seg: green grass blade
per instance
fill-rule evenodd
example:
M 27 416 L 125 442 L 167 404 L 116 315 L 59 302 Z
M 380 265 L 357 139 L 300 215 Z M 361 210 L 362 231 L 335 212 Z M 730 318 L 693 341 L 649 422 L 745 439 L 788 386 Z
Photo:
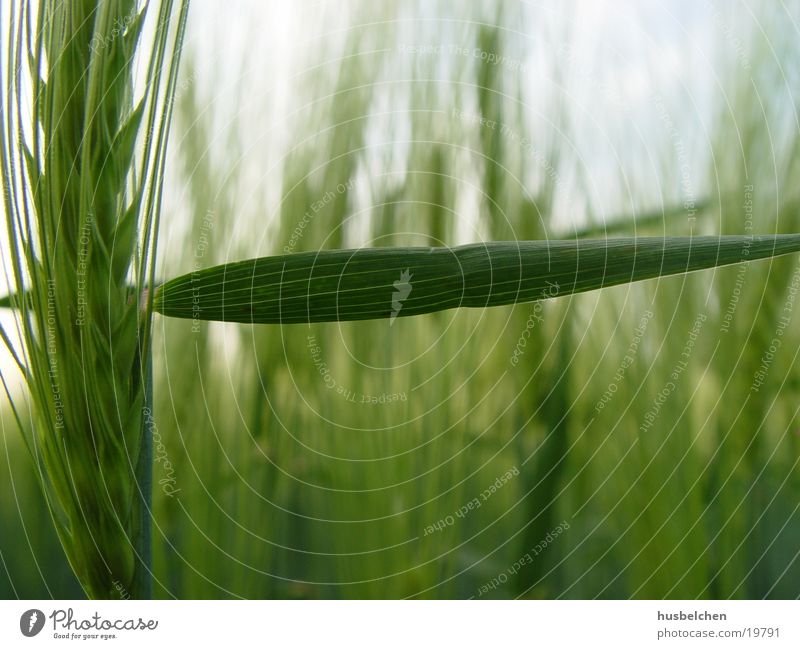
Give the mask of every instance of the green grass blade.
M 800 235 L 720 236 L 554 241 L 495 242 L 450 248 L 380 248 L 311 252 L 253 259 L 215 267 L 176 278 L 158 287 L 154 299 L 154 309 L 166 316 L 204 320 L 267 324 L 359 320 L 411 316 L 453 308 L 498 306 L 572 294 L 620 284 L 800 251 Z

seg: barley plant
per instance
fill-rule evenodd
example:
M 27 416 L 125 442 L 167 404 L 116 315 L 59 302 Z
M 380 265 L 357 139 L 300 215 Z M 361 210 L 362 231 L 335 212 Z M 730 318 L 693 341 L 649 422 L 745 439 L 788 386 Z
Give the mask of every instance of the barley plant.
M 33 433 L 27 441 L 54 523 L 70 563 L 86 593 L 93 597 L 113 597 L 122 589 L 136 596 L 147 596 L 149 589 L 150 520 L 149 501 L 150 443 L 145 424 L 149 392 L 150 300 L 147 288 L 152 282 L 163 163 L 185 6 L 174 9 L 171 0 L 141 6 L 134 0 L 87 1 L 42 0 L 38 3 L 10 3 L 4 7 L 2 133 L 3 185 L 11 286 L 15 289 L 16 324 L 25 348 L 16 358 L 27 382 L 35 415 Z
M 10 307 L 16 331 L 1 333 L 27 384 L 27 402 L 3 381 L 68 563 L 88 597 L 152 596 L 187 597 L 456 597 L 488 595 L 482 587 L 517 565 L 493 596 L 728 596 L 771 593 L 770 585 L 752 581 L 748 561 L 767 546 L 757 502 L 747 495 L 783 438 L 748 443 L 738 427 L 741 413 L 718 412 L 710 425 L 692 386 L 751 402 L 746 429 L 758 428 L 772 410 L 766 394 L 748 394 L 749 382 L 718 385 L 737 370 L 752 375 L 771 336 L 741 320 L 723 320 L 746 349 L 742 362 L 700 351 L 706 374 L 692 365 L 667 399 L 682 405 L 653 412 L 653 400 L 675 369 L 674 350 L 704 335 L 707 320 L 721 319 L 733 274 L 753 267 L 746 312 L 774 314 L 791 279 L 788 254 L 800 251 L 796 198 L 781 196 L 773 211 L 742 228 L 740 190 L 757 176 L 746 160 L 769 160 L 757 111 L 736 77 L 729 83 L 746 97 L 718 117 L 714 145 L 718 191 L 685 197 L 664 188 L 681 187 L 669 139 L 658 177 L 624 178 L 619 216 L 602 221 L 592 203 L 604 201 L 564 144 L 571 129 L 559 65 L 543 88 L 527 88 L 519 64 L 526 41 L 517 30 L 523 9 L 470 7 L 462 20 L 451 20 L 452 3 L 431 3 L 432 21 L 421 20 L 411 5 L 348 3 L 342 46 L 311 40 L 320 56 L 296 75 L 296 102 L 279 130 L 289 139 L 246 168 L 252 135 L 200 92 L 207 48 L 192 47 L 177 77 L 189 3 L 167 0 L 10 2 L 3 10 L 2 161 Z M 460 44 L 445 70 L 406 44 L 425 36 Z M 502 475 L 502 487 L 487 505 L 457 524 L 446 521 Z M 547 130 L 530 126 L 523 109 L 530 93 L 540 93 Z M 750 124 L 742 139 L 745 161 L 729 162 L 727 137 L 739 124 Z M 780 185 L 796 171 L 796 138 L 774 167 Z M 353 407 L 350 387 L 391 400 L 392 408 Z M 563 534 L 562 547 L 523 565 L 518 558 Z M 172 218 L 159 220 L 164 177 L 184 188 L 163 200 Z M 679 555 L 651 542 L 661 534 L 693 550 Z M 637 363 L 619 369 L 619 357 L 632 347 L 628 332 L 635 331 Z M 700 300 L 711 273 L 687 273 L 730 265 Z M 277 170 L 277 188 L 256 183 L 263 169 Z M 577 207 L 580 188 L 585 222 L 564 226 Z M 653 102 L 665 125 L 672 123 L 669 110 L 658 97 Z M 231 91 L 225 70 L 211 87 Z M 603 390 L 615 374 L 613 409 Z M 427 386 L 409 399 L 405 385 Z M 401 117 L 377 104 L 404 106 Z M 563 177 L 574 176 L 566 204 Z M 174 106 L 177 129 L 167 150 Z

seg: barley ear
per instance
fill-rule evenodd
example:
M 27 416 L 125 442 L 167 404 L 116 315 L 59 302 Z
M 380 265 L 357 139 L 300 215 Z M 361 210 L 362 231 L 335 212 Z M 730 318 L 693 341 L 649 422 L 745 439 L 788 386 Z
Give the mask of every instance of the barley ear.
M 24 346 L 22 358 L 34 413 L 34 433 L 29 441 L 52 516 L 69 562 L 89 597 L 116 598 L 123 590 L 134 597 L 150 596 L 148 463 L 142 461 L 150 445 L 142 414 L 146 408 L 149 355 L 150 307 L 130 298 L 129 284 L 134 283 L 138 295 L 152 281 L 163 161 L 187 3 L 168 0 L 141 5 L 136 0 L 45 0 L 9 3 L 2 39 L 1 87 L 2 169 L 7 237 L 10 245 L 11 291 L 28 299 L 17 300 L 16 325 Z

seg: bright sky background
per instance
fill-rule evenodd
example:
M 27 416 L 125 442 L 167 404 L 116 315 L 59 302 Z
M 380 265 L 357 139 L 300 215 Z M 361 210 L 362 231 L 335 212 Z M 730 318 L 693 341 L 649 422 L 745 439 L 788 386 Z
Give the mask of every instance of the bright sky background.
M 750 14 L 749 4 L 704 0 L 577 0 L 573 3 L 556 0 L 524 3 L 530 16 L 549 25 L 552 34 L 568 33 L 567 49 L 554 53 L 552 43 L 545 43 L 567 77 L 575 143 L 586 160 L 597 195 L 609 202 L 601 206 L 601 213 L 615 214 L 619 204 L 619 168 L 630 169 L 632 184 L 640 183 L 639 192 L 648 192 L 646 175 L 640 168 L 643 157 L 670 152 L 670 139 L 653 108 L 655 94 L 663 98 L 663 107 L 673 118 L 682 143 L 698 153 L 690 158 L 702 168 L 712 99 L 719 85 L 716 66 L 720 55 L 744 65 L 748 57 L 740 22 Z M 185 53 L 193 58 L 198 72 L 190 81 L 213 107 L 218 147 L 225 154 L 225 134 L 235 118 L 240 139 L 246 144 L 258 138 L 260 145 L 243 166 L 246 182 L 276 199 L 281 177 L 264 171 L 290 143 L 282 124 L 298 93 L 296 74 L 317 57 L 321 41 L 334 50 L 344 37 L 352 3 L 272 0 L 193 0 Z M 166 206 L 172 211 L 160 247 L 162 255 L 178 239 L 182 226 L 179 217 L 183 188 L 171 186 L 168 174 Z M 398 11 L 418 17 L 448 14 L 457 19 L 460 3 L 397 2 Z M 541 83 L 541 43 L 532 42 L 526 62 L 533 102 Z M 522 25 L 518 29 L 539 37 L 541 24 Z M 0 365 L 7 376 L 12 369 L 8 355 L 3 352 Z M 0 320 L 8 332 L 13 330 L 11 315 L 2 312 Z M 582 216 L 565 209 L 563 218 L 566 226 Z M 412 24 L 409 39 L 423 38 Z M 173 138 L 172 147 L 179 147 L 181 142 Z M 610 165 L 615 156 L 623 160 Z

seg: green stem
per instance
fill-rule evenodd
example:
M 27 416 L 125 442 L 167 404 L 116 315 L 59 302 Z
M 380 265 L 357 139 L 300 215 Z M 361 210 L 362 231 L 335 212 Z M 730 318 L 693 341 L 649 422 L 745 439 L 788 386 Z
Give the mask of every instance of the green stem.
M 137 532 L 134 541 L 134 548 L 137 558 L 137 563 L 131 588 L 130 596 L 134 599 L 152 599 L 152 472 L 153 456 L 151 427 L 151 421 L 146 415 L 152 416 L 153 395 L 152 386 L 152 356 L 148 345 L 143 361 L 144 389 L 144 401 L 139 450 L 135 478 L 140 500 L 138 510 Z

